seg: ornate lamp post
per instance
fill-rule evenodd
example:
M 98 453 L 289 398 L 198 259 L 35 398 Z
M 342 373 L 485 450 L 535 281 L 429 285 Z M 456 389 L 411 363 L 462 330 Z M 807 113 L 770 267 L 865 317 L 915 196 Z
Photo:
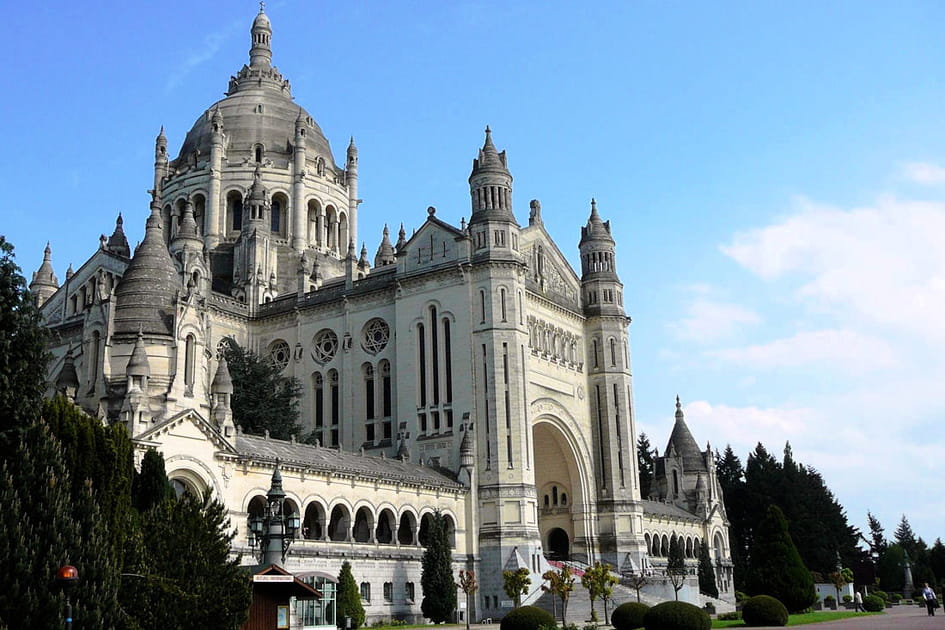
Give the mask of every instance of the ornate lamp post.
M 72 610 L 70 597 L 71 591 L 79 579 L 78 571 L 74 566 L 66 565 L 59 568 L 56 574 L 56 581 L 66 596 L 65 629 L 71 630 L 72 626 Z
M 300 526 L 300 519 L 298 514 L 284 515 L 284 509 L 285 493 L 282 486 L 282 480 L 278 459 L 272 477 L 271 486 L 267 494 L 267 502 L 263 516 L 256 515 L 250 518 L 249 522 L 251 534 L 250 539 L 250 546 L 258 549 L 259 557 L 262 564 L 267 565 L 272 564 L 281 565 L 284 561 L 293 536 Z

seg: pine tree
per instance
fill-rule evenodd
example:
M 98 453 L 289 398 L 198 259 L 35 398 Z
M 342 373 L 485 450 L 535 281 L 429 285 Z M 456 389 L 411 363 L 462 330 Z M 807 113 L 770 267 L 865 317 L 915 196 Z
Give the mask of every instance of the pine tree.
M 901 520 L 894 533 L 894 538 L 896 542 L 908 555 L 911 560 L 915 560 L 918 555 L 918 546 L 916 537 L 906 516 L 902 515 Z
M 639 478 L 641 498 L 648 499 L 652 490 L 652 485 L 655 471 L 654 456 L 654 450 L 651 445 L 646 434 L 641 432 L 638 438 L 637 445 L 638 472 Z
M 727 515 L 730 523 L 729 530 L 729 539 L 733 568 L 735 589 L 745 590 L 744 582 L 747 572 L 751 538 L 751 531 L 753 526 L 752 513 L 746 499 L 747 493 L 745 474 L 741 461 L 735 454 L 731 446 L 727 445 L 722 456 L 716 455 L 717 477 L 720 484 Z
M 715 578 L 715 572 L 709 554 L 709 548 L 707 544 L 701 544 L 699 551 L 699 561 L 698 570 L 699 586 L 700 592 L 714 598 L 718 598 L 719 593 Z
M 804 565 L 789 532 L 787 523 L 781 510 L 776 505 L 770 505 L 765 517 L 756 528 L 751 553 L 751 562 L 747 579 L 748 593 L 752 595 L 767 594 L 779 600 L 793 613 L 802 611 L 812 605 L 816 598 L 816 594 L 811 573 Z
M 422 568 L 421 583 L 423 594 L 421 605 L 422 614 L 434 623 L 438 623 L 451 620 L 457 607 L 456 588 L 452 579 L 452 555 L 447 532 L 446 517 L 437 511 L 431 518 L 426 547 L 422 559 Z
M 0 457 L 8 456 L 14 452 L 16 443 L 20 441 L 19 433 L 26 430 L 39 415 L 42 398 L 46 388 L 45 376 L 48 354 L 45 348 L 47 333 L 20 269 L 14 261 L 14 247 L 0 234 Z
M 674 589 L 675 597 L 678 602 L 679 597 L 678 593 L 684 585 L 687 573 L 683 549 L 680 539 L 674 535 L 670 542 L 666 573 Z
M 884 529 L 879 521 L 872 513 L 868 512 L 868 524 L 870 531 L 870 540 L 872 552 L 876 554 L 882 554 L 885 550 L 888 544 L 885 535 Z
M 240 426 L 246 433 L 261 435 L 266 431 L 275 439 L 288 440 L 299 434 L 299 399 L 303 390 L 298 378 L 286 376 L 270 361 L 249 350 L 242 348 L 231 338 L 226 338 L 223 351 L 226 358 L 234 389 L 231 402 L 234 423 Z
M 352 630 L 358 628 L 364 624 L 365 612 L 361 601 L 359 588 L 353 576 L 350 563 L 344 560 L 339 575 L 336 596 L 336 607 L 337 613 L 336 620 L 339 628 L 345 628 L 345 619 L 350 618 Z
M 132 498 L 135 509 L 143 513 L 173 497 L 175 493 L 166 476 L 165 463 L 161 454 L 153 450 L 148 450 L 142 459 L 140 473 L 135 474 L 132 489 Z

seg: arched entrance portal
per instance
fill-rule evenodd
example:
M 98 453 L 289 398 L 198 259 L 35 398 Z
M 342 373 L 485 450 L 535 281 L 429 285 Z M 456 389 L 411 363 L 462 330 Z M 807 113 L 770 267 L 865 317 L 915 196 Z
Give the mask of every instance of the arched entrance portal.
M 570 557 L 570 542 L 568 534 L 563 529 L 555 527 L 549 531 L 545 549 L 547 558 L 554 560 L 568 560 Z
M 586 546 L 589 538 L 584 519 L 585 494 L 582 471 L 578 463 L 572 443 L 559 427 L 556 419 L 543 419 L 539 418 L 533 428 L 533 441 L 536 487 L 538 495 L 539 528 L 542 536 L 544 554 L 551 559 L 562 560 L 570 559 L 586 561 L 588 557 Z

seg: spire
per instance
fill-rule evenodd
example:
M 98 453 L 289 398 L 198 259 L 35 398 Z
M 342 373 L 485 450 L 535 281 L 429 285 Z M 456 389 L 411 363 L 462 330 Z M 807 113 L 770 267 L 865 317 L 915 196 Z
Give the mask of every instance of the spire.
M 74 275 L 74 271 L 72 266 L 71 263 L 70 263 L 67 269 L 66 274 L 66 280 L 68 281 Z
M 192 202 L 188 199 L 184 205 L 182 216 L 177 233 L 174 238 L 175 241 L 180 239 L 199 240 L 197 229 L 197 225 L 194 216 L 194 211 Z
M 586 241 L 597 240 L 612 244 L 616 243 L 611 234 L 610 221 L 606 222 L 602 221 L 598 212 L 596 199 L 591 198 L 591 211 L 586 226 L 582 228 L 581 244 Z
M 167 138 L 165 134 L 165 130 L 163 125 L 161 125 L 159 133 L 155 141 L 156 148 L 161 148 L 162 146 L 165 150 L 161 153 L 166 157 L 166 149 L 168 143 Z
M 211 386 L 211 392 L 215 394 L 232 394 L 234 390 L 232 380 L 228 368 L 228 363 L 221 352 L 216 373 Z
M 350 139 L 349 144 L 347 148 L 347 156 L 358 156 L 358 149 L 355 143 L 353 136 L 351 136 Z
M 211 128 L 213 133 L 222 133 L 224 129 L 224 122 L 223 115 L 218 105 L 214 107 L 213 112 L 211 116 Z
M 250 67 L 261 67 L 266 68 L 271 67 L 272 57 L 271 44 L 272 28 L 268 17 L 265 13 L 265 9 L 264 2 L 260 2 L 260 9 L 259 13 L 254 20 L 251 31 Z
M 666 448 L 666 454 L 675 451 L 683 460 L 684 471 L 688 472 L 708 470 L 700 450 L 685 421 L 681 403 L 677 395 L 676 401 L 675 424 Z
M 374 265 L 376 267 L 392 264 L 396 261 L 394 249 L 389 238 L 389 230 L 387 224 L 385 224 L 382 233 L 382 240 L 375 256 Z
M 507 167 L 506 151 L 498 152 L 493 142 L 491 129 L 487 126 L 485 130 L 485 141 L 477 156 L 473 161 L 473 167 L 469 179 L 472 208 L 472 213 L 469 223 L 473 224 L 482 221 L 503 221 L 517 225 L 512 210 L 511 189 L 512 177 Z
M 358 267 L 363 270 L 369 269 L 370 265 L 367 256 L 368 252 L 367 251 L 366 244 L 362 241 L 362 246 L 358 263 Z
M 357 252 L 355 244 L 352 238 L 349 242 L 347 253 L 347 258 L 352 260 L 356 259 Z
M 141 328 L 139 330 L 133 350 L 126 369 L 127 376 L 132 377 L 136 376 L 141 377 L 150 377 L 150 372 L 149 359 L 145 349 L 143 335 Z
M 151 203 L 151 214 L 147 220 L 144 239 L 138 246 L 115 292 L 116 302 L 114 319 L 116 333 L 133 334 L 140 330 L 147 334 L 170 335 L 173 329 L 175 293 L 179 285 L 177 274 L 164 240 L 159 201 L 155 197 Z
M 397 252 L 400 252 L 406 244 L 405 230 L 402 222 L 398 234 L 398 240 L 395 246 Z
M 51 248 L 48 241 L 44 250 L 44 259 L 37 271 L 33 273 L 32 280 L 29 286 L 29 290 L 33 293 L 37 295 L 43 294 L 41 299 L 44 301 L 58 289 L 58 280 L 55 274 L 51 261 Z
M 63 366 L 56 380 L 56 391 L 62 393 L 74 401 L 75 395 L 80 386 L 71 347 L 65 357 Z
M 106 249 L 111 252 L 117 254 L 126 258 L 130 258 L 131 252 L 129 244 L 123 230 L 123 219 L 120 211 L 116 220 L 115 229 L 108 240 Z

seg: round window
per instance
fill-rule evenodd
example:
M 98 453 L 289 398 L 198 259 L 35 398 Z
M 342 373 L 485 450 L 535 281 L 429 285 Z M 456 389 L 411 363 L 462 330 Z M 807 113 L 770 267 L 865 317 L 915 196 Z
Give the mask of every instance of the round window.
M 277 340 L 270 345 L 269 352 L 269 358 L 272 364 L 279 370 L 284 370 L 287 366 L 291 355 L 289 346 L 287 342 L 283 340 Z
M 388 343 L 390 336 L 390 330 L 388 324 L 382 319 L 376 318 L 369 321 L 365 326 L 362 332 L 362 346 L 365 351 L 371 354 L 376 354 L 382 351 Z
M 312 355 L 315 360 L 321 363 L 329 363 L 334 357 L 338 347 L 338 338 L 336 333 L 329 329 L 323 329 L 316 334 L 313 340 L 313 346 Z

